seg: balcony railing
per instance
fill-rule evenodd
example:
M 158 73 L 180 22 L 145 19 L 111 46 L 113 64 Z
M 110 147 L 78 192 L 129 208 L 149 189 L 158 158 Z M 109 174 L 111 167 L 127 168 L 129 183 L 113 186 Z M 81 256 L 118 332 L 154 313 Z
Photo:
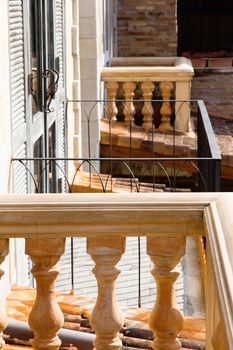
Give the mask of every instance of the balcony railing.
M 118 178 L 126 178 L 131 181 L 130 192 L 141 192 L 144 183 L 151 183 L 151 191 L 156 191 L 155 183 L 165 185 L 166 191 L 178 191 L 184 187 L 193 191 L 220 191 L 220 183 L 221 156 L 209 118 L 203 101 L 179 101 L 183 105 L 187 105 L 191 113 L 191 120 L 192 128 L 189 133 L 183 134 L 176 131 L 175 126 L 175 109 L 174 105 L 177 101 L 173 100 L 166 101 L 156 100 L 151 101 L 153 108 L 153 118 L 151 118 L 149 131 L 141 131 L 142 118 L 140 114 L 144 100 L 133 100 L 136 104 L 141 105 L 138 115 L 129 112 L 129 101 L 120 100 L 114 101 L 109 100 L 93 101 L 68 100 L 67 105 L 67 113 L 69 113 L 69 105 L 73 103 L 78 104 L 82 117 L 87 122 L 83 124 L 83 132 L 86 138 L 88 157 L 76 159 L 58 159 L 52 158 L 42 159 L 13 159 L 14 163 L 18 162 L 29 169 L 41 169 L 36 180 L 32 179 L 36 186 L 36 192 L 42 192 L 42 183 L 45 173 L 50 173 L 50 180 L 52 176 L 52 170 L 47 171 L 47 168 L 62 167 L 58 164 L 65 163 L 68 169 L 68 161 L 76 161 L 77 170 L 73 177 L 66 180 L 70 193 L 80 180 L 79 171 L 84 169 L 89 172 L 89 187 L 93 181 L 99 182 L 99 190 L 105 192 L 113 191 L 113 182 Z M 165 134 L 156 128 L 157 118 L 157 112 L 160 108 L 162 103 L 171 109 L 174 123 L 170 125 L 170 132 Z M 100 157 L 94 157 L 96 145 L 92 146 L 93 131 L 92 127 L 96 120 L 96 111 L 102 111 L 103 118 L 101 122 Z M 118 110 L 127 111 L 129 118 L 127 126 L 122 120 L 122 115 Z
M 220 188 L 220 158 L 215 159 L 210 157 L 204 157 L 200 158 L 196 157 L 182 158 L 169 157 L 139 158 L 107 158 L 13 158 L 13 164 L 19 163 L 18 168 L 25 172 L 25 180 L 28 184 L 29 193 L 60 193 L 65 192 L 69 193 L 82 192 L 138 192 L 136 193 L 149 192 L 217 192 Z M 70 162 L 78 164 L 76 170 L 73 176 L 69 179 L 62 167 L 66 168 Z M 33 170 L 29 169 L 41 168 L 38 174 L 33 174 Z M 85 165 L 87 171 L 82 170 Z M 103 173 L 99 170 L 103 166 Z
M 6 195 L 0 197 L 0 254 L 2 263 L 8 254 L 10 237 L 24 237 L 26 246 L 25 251 L 32 261 L 32 273 L 36 280 L 37 286 L 36 300 L 29 318 L 29 324 L 34 333 L 33 349 L 58 349 L 61 343 L 57 334 L 63 323 L 63 317 L 56 300 L 54 284 L 59 271 L 57 264 L 65 248 L 65 237 L 87 236 L 87 250 L 96 265 L 93 270 L 98 284 L 98 294 L 95 307 L 92 313 L 90 323 L 96 334 L 94 344 L 95 350 L 106 349 L 120 349 L 122 344 L 118 333 L 123 325 L 124 317 L 118 306 L 115 296 L 115 282 L 120 272 L 117 265 L 125 251 L 125 239 L 130 236 L 147 236 L 147 252 L 153 264 L 152 272 L 157 288 L 157 297 L 150 318 L 149 325 L 155 336 L 153 346 L 155 350 L 170 349 L 182 349 L 178 337 L 179 332 L 182 328 L 183 318 L 175 304 L 174 285 L 179 273 L 172 271 L 185 253 L 185 241 L 187 236 L 206 236 L 206 350 L 231 350 L 233 346 L 233 287 L 232 216 L 233 194 L 163 194 L 153 193 L 151 194 L 75 194 Z M 3 331 L 7 325 L 7 320 L 2 311 L 0 318 L 0 330 Z
M 191 81 L 194 73 L 190 60 L 182 57 L 154 58 L 137 58 L 113 58 L 110 63 L 112 67 L 106 67 L 101 70 L 101 79 L 105 84 L 107 99 L 110 101 L 109 108 L 117 112 L 115 106 L 115 100 L 120 99 L 127 101 L 123 112 L 125 117 L 124 122 L 128 123 L 131 115 L 135 113 L 135 107 L 133 99 L 144 100 L 144 105 L 142 106 L 143 124 L 143 128 L 147 130 L 151 128 L 151 122 L 153 111 L 151 100 L 161 99 L 165 101 L 175 99 L 175 113 L 176 117 L 175 126 L 175 130 L 183 132 L 188 132 L 190 128 L 190 109 L 188 103 L 184 104 L 180 101 L 186 100 L 190 100 Z M 162 117 L 159 127 L 160 131 L 169 131 L 171 127 L 170 123 L 171 119 L 171 108 L 169 103 L 163 103 L 160 110 Z

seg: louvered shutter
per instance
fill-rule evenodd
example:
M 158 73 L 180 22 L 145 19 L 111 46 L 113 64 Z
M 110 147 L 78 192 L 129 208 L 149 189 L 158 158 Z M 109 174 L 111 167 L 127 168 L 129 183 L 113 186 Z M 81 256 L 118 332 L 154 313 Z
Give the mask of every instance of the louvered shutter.
M 18 157 L 23 158 L 27 156 L 26 131 L 25 95 L 25 82 L 24 59 L 24 42 L 23 19 L 23 0 L 9 0 L 9 23 L 10 57 L 10 69 L 11 91 L 11 111 L 12 133 L 12 149 L 13 157 Z M 16 255 L 17 283 L 19 284 L 28 285 L 30 281 L 29 276 L 29 262 L 28 258 L 24 253 L 24 239 L 16 239 Z M 26 169 L 18 162 L 13 163 L 13 189 L 15 193 L 27 193 L 28 190 L 27 185 L 27 174 Z
M 9 26 L 10 48 L 10 68 L 11 90 L 11 112 L 12 134 L 12 148 L 14 157 L 26 157 L 26 124 L 25 101 L 25 79 L 24 62 L 23 15 L 23 5 L 22 0 L 15 1 L 13 0 L 9 0 Z M 15 162 L 13 170 L 13 181 L 14 191 L 18 193 L 27 193 L 26 169 L 23 169 L 19 163 Z

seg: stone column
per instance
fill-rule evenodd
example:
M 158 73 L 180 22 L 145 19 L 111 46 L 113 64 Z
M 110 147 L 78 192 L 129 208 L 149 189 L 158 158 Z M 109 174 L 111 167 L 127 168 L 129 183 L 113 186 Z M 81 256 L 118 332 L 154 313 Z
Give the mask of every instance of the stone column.
M 115 122 L 117 121 L 116 116 L 118 112 L 118 110 L 116 106 L 116 96 L 119 86 L 120 85 L 116 82 L 106 82 L 107 100 L 108 100 L 106 109 L 107 119 L 110 121 Z
M 155 86 L 153 82 L 147 81 L 149 82 L 142 82 L 141 87 L 143 95 L 144 103 L 142 110 L 143 118 L 143 127 L 147 130 L 151 130 L 153 127 L 153 109 L 151 101 L 152 99 L 153 91 Z
M 168 100 L 172 99 L 171 98 L 171 92 L 173 88 L 173 83 L 171 82 L 161 82 L 160 85 L 160 87 L 162 95 L 164 101 L 161 108 L 160 112 L 162 117 L 160 126 L 159 127 L 160 130 L 165 132 L 168 131 L 172 130 L 171 121 L 172 110 L 170 102 Z
M 191 82 L 189 81 L 178 81 L 180 82 L 176 82 L 176 100 L 181 102 L 176 102 L 175 105 L 175 129 L 182 132 L 188 132 L 190 128 L 190 103 L 184 101 L 190 100 L 190 98 Z
M 33 348 L 40 350 L 55 350 L 59 349 L 61 342 L 57 335 L 58 331 L 62 327 L 64 319 L 60 308 L 56 301 L 56 297 L 54 287 L 56 277 L 59 273 L 59 269 L 56 265 L 65 249 L 65 238 L 59 238 L 47 239 L 45 238 L 32 238 L 26 239 L 26 254 L 28 254 L 33 262 L 32 273 L 36 280 L 37 287 L 37 291 L 35 303 L 29 316 L 29 325 L 32 329 L 35 335 L 33 342 Z
M 118 334 L 124 323 L 124 318 L 120 311 L 115 298 L 115 281 L 120 272 L 116 266 L 125 250 L 125 238 L 119 237 L 102 237 L 93 237 L 87 239 L 87 251 L 91 256 L 95 263 L 95 266 L 93 272 L 97 280 L 98 288 L 98 295 L 95 307 L 92 313 L 91 320 L 91 325 L 96 334 L 96 339 L 94 343 L 94 349 L 99 350 L 117 350 L 121 349 L 122 344 Z
M 154 266 L 152 273 L 157 285 L 157 296 L 155 305 L 151 313 L 149 324 L 151 329 L 154 331 L 155 338 L 153 344 L 154 350 L 176 350 L 181 349 L 181 344 L 177 337 L 179 332 L 183 326 L 183 318 L 176 306 L 174 284 L 179 274 L 178 272 L 172 272 L 173 269 L 178 263 L 185 252 L 185 237 L 178 237 L 156 236 L 156 237 L 147 237 L 147 252 Z
M 125 82 L 122 87 L 125 95 L 125 99 L 126 101 L 124 104 L 124 110 L 123 112 L 125 117 L 124 122 L 128 124 L 134 122 L 135 106 L 134 108 L 133 99 L 135 94 L 134 92 L 136 87 L 136 83 L 132 82 Z

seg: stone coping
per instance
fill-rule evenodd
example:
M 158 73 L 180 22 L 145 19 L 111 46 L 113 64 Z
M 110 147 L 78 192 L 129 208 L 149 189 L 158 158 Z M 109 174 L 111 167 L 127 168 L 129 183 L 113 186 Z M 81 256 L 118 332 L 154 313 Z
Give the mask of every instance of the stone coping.
M 132 57 L 125 58 L 119 57 L 121 58 L 116 58 L 110 61 L 111 63 L 115 61 L 114 66 L 102 68 L 101 73 L 101 81 L 116 81 L 118 82 L 133 81 L 190 81 L 194 75 L 194 71 L 190 60 L 186 58 L 182 57 L 158 57 L 160 58 L 152 57 Z
M 178 66 L 184 64 L 186 64 L 192 68 L 191 60 L 185 57 L 174 57 L 170 56 L 172 57 L 114 57 L 110 59 L 110 66 L 114 67 L 125 66 Z

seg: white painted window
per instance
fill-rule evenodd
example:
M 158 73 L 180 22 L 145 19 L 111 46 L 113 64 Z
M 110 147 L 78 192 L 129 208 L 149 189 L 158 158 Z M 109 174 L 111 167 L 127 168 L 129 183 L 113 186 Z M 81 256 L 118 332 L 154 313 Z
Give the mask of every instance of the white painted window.
M 107 65 L 111 57 L 116 56 L 117 54 L 117 37 L 116 33 L 117 29 L 117 0 L 104 0 L 103 3 L 103 43 L 104 57 L 104 61 L 105 65 Z

